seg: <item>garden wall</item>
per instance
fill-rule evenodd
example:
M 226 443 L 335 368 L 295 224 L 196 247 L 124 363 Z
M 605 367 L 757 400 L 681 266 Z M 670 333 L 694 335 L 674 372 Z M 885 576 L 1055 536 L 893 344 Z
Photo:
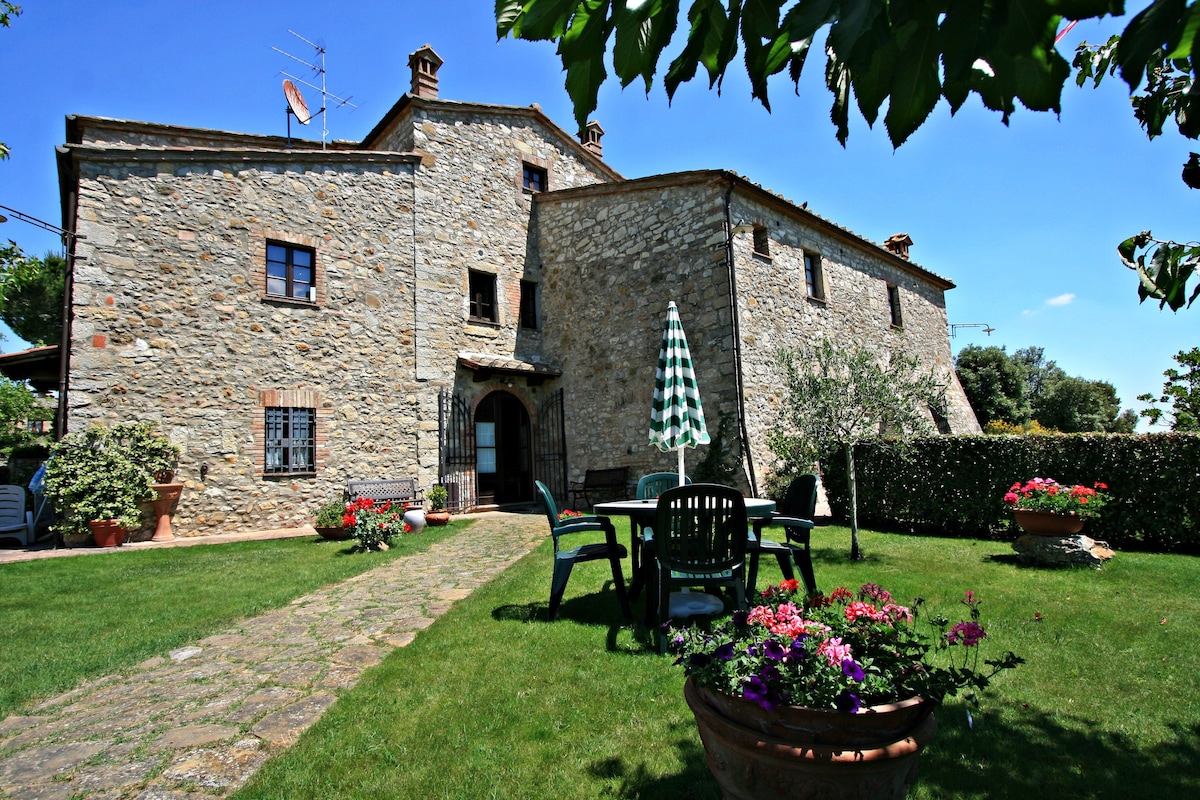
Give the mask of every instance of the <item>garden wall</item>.
M 1200 434 L 1173 433 L 1140 435 L 1084 434 L 1041 436 L 943 436 L 918 439 L 901 455 L 886 439 L 855 447 L 859 523 L 865 526 L 971 537 L 1016 538 L 1015 524 L 1001 499 L 1013 483 L 1035 477 L 1052 478 L 1063 484 L 1107 483 L 1112 500 L 1100 518 L 1089 520 L 1084 532 L 1117 548 L 1200 554 Z M 823 462 L 823 483 L 834 518 L 849 518 L 844 453 Z

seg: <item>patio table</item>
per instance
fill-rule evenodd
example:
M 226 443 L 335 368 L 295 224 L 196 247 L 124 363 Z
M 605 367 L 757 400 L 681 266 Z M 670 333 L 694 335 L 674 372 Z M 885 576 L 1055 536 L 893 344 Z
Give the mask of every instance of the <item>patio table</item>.
M 657 509 L 657 498 L 603 502 L 593 506 L 593 514 L 605 516 L 625 516 L 645 527 L 653 528 Z M 744 498 L 748 521 L 768 519 L 776 509 L 775 501 L 764 498 L 748 498 Z M 657 573 L 652 558 L 643 558 L 640 573 L 633 576 L 633 585 L 630 593 L 635 595 L 643 584 L 655 585 L 648 580 Z M 680 607 L 691 614 L 712 613 L 705 608 L 699 595 L 689 603 Z M 648 597 L 644 616 L 646 625 L 651 624 L 652 604 Z M 634 528 L 631 524 L 631 552 L 634 545 Z

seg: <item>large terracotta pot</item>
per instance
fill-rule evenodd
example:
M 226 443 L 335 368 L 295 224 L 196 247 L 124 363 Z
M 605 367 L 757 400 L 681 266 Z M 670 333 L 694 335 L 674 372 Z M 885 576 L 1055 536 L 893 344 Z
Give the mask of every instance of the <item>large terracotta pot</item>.
M 762 800 L 782 798 L 800 800 L 902 800 L 916 775 L 920 751 L 936 734 L 935 702 L 918 698 L 895 705 L 869 708 L 855 715 L 793 706 L 767 712 L 752 702 L 711 691 L 688 679 L 684 688 L 685 699 L 695 716 L 709 765 L 727 800 Z
M 314 528 L 320 536 L 325 539 L 338 541 L 352 539 L 352 528 L 341 526 L 334 527 L 318 526 Z
M 443 526 L 449 523 L 450 517 L 450 512 L 444 509 L 425 511 L 425 519 L 427 524 L 431 526 Z
M 1066 536 L 1075 534 L 1080 532 L 1084 526 L 1085 518 L 1074 515 L 1053 513 L 1055 512 L 1013 509 L 1014 518 L 1020 528 L 1027 533 L 1048 536 Z
M 122 545 L 126 539 L 127 530 L 117 520 L 91 520 L 88 524 L 98 547 L 116 547 Z

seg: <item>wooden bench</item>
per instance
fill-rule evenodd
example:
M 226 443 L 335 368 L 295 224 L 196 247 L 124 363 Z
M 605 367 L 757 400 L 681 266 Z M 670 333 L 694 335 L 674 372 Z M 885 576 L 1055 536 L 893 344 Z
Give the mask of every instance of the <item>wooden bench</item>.
M 390 501 L 395 504 L 405 504 L 420 508 L 424 502 L 415 479 L 407 478 L 405 479 L 353 480 L 347 482 L 345 493 L 347 502 L 353 502 L 363 497 L 370 498 L 380 503 Z
M 603 499 L 613 499 L 610 495 L 617 494 L 622 499 L 627 498 L 629 493 L 628 467 L 615 467 L 617 468 L 587 469 L 583 481 L 572 481 L 570 487 L 573 505 L 578 505 L 579 497 L 583 498 L 581 509 L 589 509 L 599 500 L 594 500 L 593 496 Z

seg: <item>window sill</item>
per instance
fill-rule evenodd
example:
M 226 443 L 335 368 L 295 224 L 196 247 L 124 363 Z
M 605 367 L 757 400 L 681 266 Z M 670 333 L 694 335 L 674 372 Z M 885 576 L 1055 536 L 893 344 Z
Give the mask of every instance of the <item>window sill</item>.
M 768 253 L 763 253 L 756 250 L 752 252 L 752 256 L 757 259 L 770 263 L 773 261 L 772 256 Z
M 496 321 L 477 317 L 468 317 L 467 323 L 492 328 L 500 329 L 500 323 Z
M 261 302 L 278 305 L 317 309 L 321 307 L 319 303 L 300 299 L 281 296 L 269 295 L 264 295 L 260 297 Z
M 807 301 L 820 306 L 824 307 L 828 307 L 829 304 L 827 298 L 811 295 L 807 295 L 806 298 Z
M 269 480 L 288 480 L 298 478 L 315 478 L 317 474 L 315 471 L 306 471 L 302 472 L 281 472 L 263 473 L 262 478 Z

